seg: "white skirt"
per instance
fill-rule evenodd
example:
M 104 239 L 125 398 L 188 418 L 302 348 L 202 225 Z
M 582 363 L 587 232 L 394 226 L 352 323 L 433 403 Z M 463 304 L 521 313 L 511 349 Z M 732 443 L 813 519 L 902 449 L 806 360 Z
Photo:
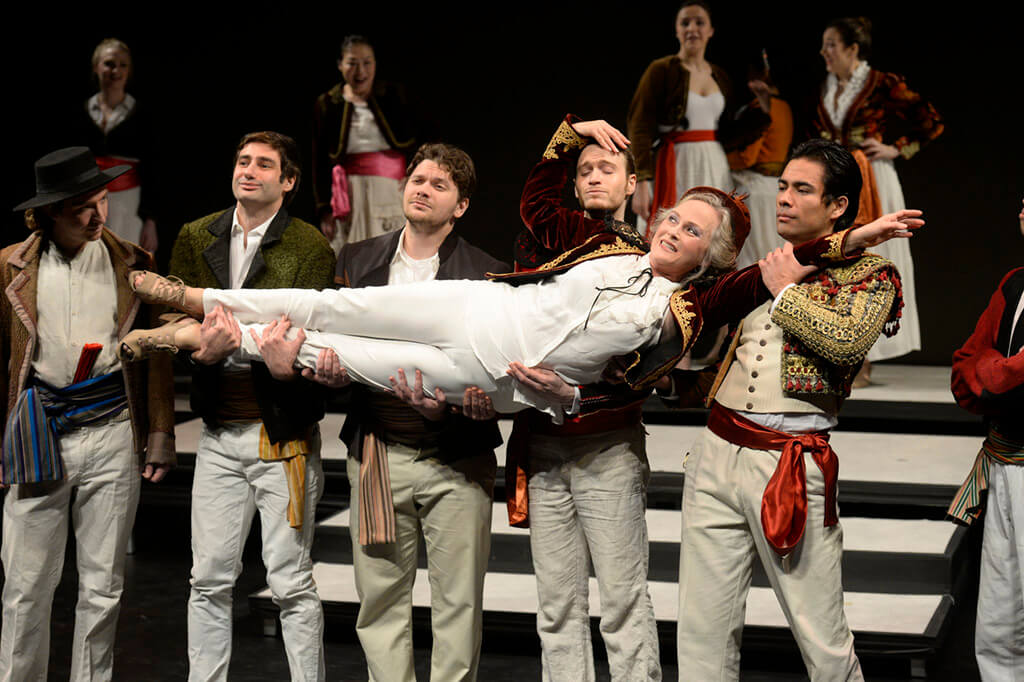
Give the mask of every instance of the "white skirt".
M 331 243 L 336 255 L 346 243 L 351 243 L 360 241 L 399 229 L 404 225 L 405 219 L 402 207 L 402 194 L 399 180 L 378 176 L 349 174 L 349 180 L 351 213 L 346 221 L 336 220 L 336 231 Z
M 767 176 L 752 170 L 733 171 L 732 177 L 738 193 L 750 195 L 744 200 L 751 214 L 751 232 L 737 257 L 736 268 L 741 269 L 753 264 L 773 250 L 783 246 L 784 241 L 778 234 L 776 218 L 776 200 L 778 193 L 778 178 L 774 176 Z
M 914 269 L 909 240 L 903 239 L 893 239 L 879 246 L 871 247 L 870 251 L 879 255 L 893 262 L 901 277 L 904 306 L 900 320 L 900 330 L 894 337 L 890 338 L 881 335 L 866 357 L 872 362 L 901 356 L 921 348 L 919 317 L 916 302 Z M 906 208 L 903 192 L 892 160 L 873 160 L 871 164 L 876 177 L 877 187 L 883 213 L 892 213 Z
M 729 192 L 734 186 L 725 152 L 720 143 L 716 141 L 703 141 L 699 142 L 684 142 L 675 144 L 676 164 L 676 198 L 680 198 L 683 193 L 696 186 L 710 186 Z M 637 226 L 639 233 L 644 234 L 647 226 L 646 220 L 638 215 Z
M 138 244 L 143 226 L 143 222 L 138 213 L 141 196 L 141 187 L 135 187 L 119 191 L 109 191 L 108 196 L 108 216 L 106 224 L 107 228 L 123 240 Z

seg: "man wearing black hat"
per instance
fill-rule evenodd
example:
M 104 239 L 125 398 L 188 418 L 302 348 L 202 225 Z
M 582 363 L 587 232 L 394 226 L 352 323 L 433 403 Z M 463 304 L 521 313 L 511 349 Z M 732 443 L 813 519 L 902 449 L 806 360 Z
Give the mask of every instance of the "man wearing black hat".
M 64 562 L 64 540 L 71 520 L 77 544 L 79 592 L 72 652 L 71 679 L 111 679 L 113 644 L 124 573 L 124 559 L 139 497 L 139 475 L 157 483 L 174 461 L 172 375 L 167 357 L 122 367 L 118 355 L 119 339 L 133 327 L 152 324 L 149 308 L 135 297 L 126 281 L 129 270 L 152 267 L 152 256 L 136 245 L 122 241 L 103 226 L 107 216 L 107 183 L 130 169 L 126 165 L 101 172 L 87 147 L 74 147 L 50 153 L 36 162 L 36 196 L 16 207 L 33 232 L 26 240 L 0 251 L 0 286 L 7 294 L 0 299 L 0 375 L 7 397 L 0 483 L 9 487 L 4 503 L 2 558 L 4 573 L 0 677 L 15 680 L 47 678 L 50 609 Z

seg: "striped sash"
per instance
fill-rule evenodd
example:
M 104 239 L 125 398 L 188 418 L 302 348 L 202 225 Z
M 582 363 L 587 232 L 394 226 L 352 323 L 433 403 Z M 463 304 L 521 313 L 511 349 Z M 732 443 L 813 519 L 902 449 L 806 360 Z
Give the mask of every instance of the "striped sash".
M 990 464 L 991 460 L 1010 465 L 1024 465 L 1024 442 L 1016 441 L 1006 438 L 991 428 L 966 479 L 955 495 L 947 511 L 947 516 L 950 520 L 969 526 L 980 514 L 984 506 L 982 493 L 987 490 Z
M 76 428 L 102 422 L 120 413 L 128 405 L 122 373 L 117 371 L 60 388 L 54 387 L 37 378 L 30 387 L 19 395 L 7 421 L 0 460 L 0 484 L 7 485 L 33 482 L 62 480 L 65 475 L 59 447 L 59 437 Z
M 376 434 L 368 430 L 363 438 L 360 463 L 359 480 L 359 497 L 358 524 L 359 542 L 362 546 L 394 543 L 396 539 L 396 521 L 390 481 L 387 448 L 385 442 Z
M 311 450 L 310 437 L 276 443 L 270 441 L 265 425 L 261 424 L 259 443 L 259 459 L 263 461 L 282 461 L 289 492 L 289 501 L 287 509 L 287 516 L 290 526 L 298 530 L 302 529 L 304 518 L 306 491 L 306 459 Z

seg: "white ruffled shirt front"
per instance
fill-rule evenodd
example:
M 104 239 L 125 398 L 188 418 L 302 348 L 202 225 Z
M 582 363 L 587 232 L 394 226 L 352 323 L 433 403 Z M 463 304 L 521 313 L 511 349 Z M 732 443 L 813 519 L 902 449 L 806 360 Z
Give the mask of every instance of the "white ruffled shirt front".
M 826 80 L 824 98 L 824 105 L 831 121 L 837 129 L 841 129 L 850 107 L 857 96 L 863 88 L 870 73 L 870 65 L 865 61 L 861 61 L 855 68 L 843 90 L 837 98 L 836 93 L 839 87 L 839 81 L 835 74 L 829 73 Z

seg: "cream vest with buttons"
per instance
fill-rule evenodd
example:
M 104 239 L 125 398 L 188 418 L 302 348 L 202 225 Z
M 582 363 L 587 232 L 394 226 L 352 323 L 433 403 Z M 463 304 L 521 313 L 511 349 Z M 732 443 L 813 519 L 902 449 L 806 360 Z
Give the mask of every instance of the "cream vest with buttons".
M 715 397 L 720 404 L 733 410 L 760 413 L 818 413 L 832 416 L 838 413 L 838 409 L 834 395 L 822 400 L 822 396 L 815 396 L 815 403 L 786 396 L 782 390 L 782 357 L 783 329 L 771 321 L 770 315 L 772 302 L 768 301 L 753 311 L 744 319 L 734 359 Z

